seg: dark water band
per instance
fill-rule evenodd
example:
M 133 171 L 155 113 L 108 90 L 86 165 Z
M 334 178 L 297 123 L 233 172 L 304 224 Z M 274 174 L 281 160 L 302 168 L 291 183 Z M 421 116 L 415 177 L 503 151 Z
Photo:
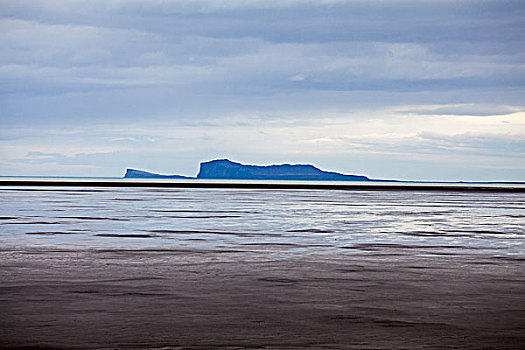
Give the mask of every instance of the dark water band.
M 460 184 L 462 185 L 444 184 L 433 185 L 427 184 L 420 184 L 392 183 L 384 184 L 373 182 L 369 184 L 357 184 L 349 182 L 335 184 L 331 183 L 315 183 L 301 182 L 281 183 L 255 182 L 212 182 L 190 181 L 186 182 L 142 181 L 128 181 L 124 180 L 106 181 L 85 181 L 43 180 L 0 180 L 0 186 L 32 186 L 75 187 L 127 187 L 134 188 L 138 187 L 165 188 L 213 188 L 236 189 L 293 189 L 326 190 L 379 191 L 431 191 L 464 192 L 498 192 L 525 193 L 525 187 L 511 186 Z

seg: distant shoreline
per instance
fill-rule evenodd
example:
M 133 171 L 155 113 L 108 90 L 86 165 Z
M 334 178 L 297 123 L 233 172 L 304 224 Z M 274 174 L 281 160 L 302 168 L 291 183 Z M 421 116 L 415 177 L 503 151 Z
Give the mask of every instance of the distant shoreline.
M 525 185 L 518 183 L 456 183 L 382 182 L 378 181 L 362 182 L 338 181 L 259 181 L 191 180 L 164 180 L 158 179 L 142 180 L 112 179 L 104 179 L 96 180 L 92 178 L 87 180 L 58 178 L 48 179 L 31 179 L 27 178 L 19 179 L 0 179 L 0 186 L 27 186 L 34 187 L 41 186 L 64 187 L 144 187 L 167 188 L 219 188 L 230 189 L 297 189 L 328 190 L 379 191 L 383 190 L 394 191 L 443 191 L 466 192 L 502 192 L 525 193 Z

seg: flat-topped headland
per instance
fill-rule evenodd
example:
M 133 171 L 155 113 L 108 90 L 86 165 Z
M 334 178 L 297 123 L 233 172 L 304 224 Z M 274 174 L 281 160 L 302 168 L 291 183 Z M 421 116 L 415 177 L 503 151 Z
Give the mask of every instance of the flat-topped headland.
M 228 179 L 251 180 L 299 180 L 322 181 L 370 181 L 366 176 L 351 175 L 347 175 L 335 172 L 325 171 L 308 164 L 294 164 L 296 165 L 287 164 L 263 166 L 249 165 L 233 162 L 227 159 L 220 159 L 201 163 L 199 172 L 196 178 L 203 179 Z
M 310 181 L 371 181 L 368 177 L 360 175 L 349 175 L 328 171 L 324 171 L 310 164 L 284 164 L 263 166 L 255 165 L 247 165 L 231 161 L 227 159 L 219 159 L 211 161 L 202 162 L 196 179 L 218 179 L 241 180 L 295 180 L 299 181 L 303 180 Z M 163 175 L 135 169 L 127 169 L 124 178 L 161 178 L 184 179 L 190 179 L 193 178 L 179 175 Z

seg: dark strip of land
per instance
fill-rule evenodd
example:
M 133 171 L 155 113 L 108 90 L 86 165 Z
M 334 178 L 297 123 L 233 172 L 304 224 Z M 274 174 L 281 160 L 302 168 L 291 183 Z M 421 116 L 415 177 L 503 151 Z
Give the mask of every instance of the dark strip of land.
M 168 188 L 224 188 L 253 189 L 302 189 L 325 190 L 339 190 L 368 191 L 372 190 L 405 191 L 443 191 L 466 192 L 496 192 L 525 193 L 525 187 L 513 186 L 473 184 L 424 184 L 404 183 L 400 182 L 396 183 L 388 182 L 384 183 L 374 182 L 364 184 L 361 182 L 358 184 L 350 182 L 332 183 L 293 182 L 287 183 L 255 182 L 222 182 L 186 181 L 182 182 L 168 181 L 138 181 L 116 180 L 111 181 L 99 180 L 85 181 L 63 180 L 27 180 L 0 180 L 0 186 L 44 186 L 67 187 L 145 187 Z

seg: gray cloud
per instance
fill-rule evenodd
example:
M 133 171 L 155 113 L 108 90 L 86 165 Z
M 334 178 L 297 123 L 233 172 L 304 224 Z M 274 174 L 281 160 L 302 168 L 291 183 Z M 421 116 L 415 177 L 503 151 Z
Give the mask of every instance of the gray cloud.
M 408 114 L 429 115 L 443 115 L 466 116 L 500 116 L 513 114 L 519 111 L 524 112 L 521 108 L 507 106 L 480 104 L 464 104 L 462 105 L 456 105 L 439 107 L 428 109 L 430 108 L 418 108 L 399 111 L 398 113 L 403 114 L 410 113 Z
M 406 1 L 377 2 L 351 1 L 301 2 L 295 1 L 273 2 L 206 1 L 190 2 L 157 1 L 69 2 L 20 2 L 6 2 L 1 9 L 4 16 L 0 25 L 3 30 L 0 42 L 6 53 L 0 61 L 0 71 L 6 92 L 26 92 L 31 91 L 60 93 L 93 89 L 122 89 L 145 86 L 172 86 L 209 91 L 230 91 L 233 96 L 240 90 L 271 93 L 308 90 L 348 90 L 421 91 L 523 85 L 522 50 L 515 51 L 523 41 L 518 33 L 522 29 L 524 9 L 513 2 L 466 2 L 459 4 L 447 1 L 426 2 Z
M 296 0 L 266 1 L 206 0 L 50 1 L 6 0 L 0 6 L 0 69 L 1 141 L 4 148 L 20 147 L 35 140 L 19 130 L 28 125 L 38 127 L 45 135 L 52 128 L 93 128 L 96 132 L 77 135 L 85 147 L 104 142 L 106 135 L 99 125 L 135 125 L 137 129 L 126 134 L 110 135 L 131 150 L 128 162 L 148 143 L 140 129 L 149 122 L 164 123 L 172 128 L 207 129 L 209 140 L 216 139 L 221 127 L 262 129 L 265 120 L 287 121 L 300 129 L 333 113 L 348 121 L 358 122 L 387 111 L 383 122 L 396 129 L 396 121 L 388 111 L 395 109 L 398 115 L 431 116 L 510 116 L 523 110 L 525 39 L 522 34 L 525 23 L 525 8 L 521 1 L 485 1 L 347 0 L 302 1 Z M 520 157 L 521 143 L 466 141 L 460 137 L 437 141 L 420 132 L 420 146 L 428 151 L 429 157 L 437 157 L 444 152 L 464 152 L 465 147 L 501 157 Z M 116 159 L 119 150 L 108 155 L 86 156 L 64 159 L 55 154 L 54 161 L 66 165 L 90 165 L 103 158 Z M 186 139 L 188 151 L 184 159 L 212 156 L 216 153 L 195 146 L 201 141 Z M 383 146 L 377 141 L 362 149 L 380 152 Z M 34 153 L 31 162 L 43 164 L 49 159 Z M 399 153 L 409 154 L 411 148 L 398 141 Z M 515 117 L 513 132 L 525 134 Z M 268 130 L 258 130 L 269 139 L 276 135 Z M 236 121 L 230 125 L 223 125 L 228 117 Z M 285 159 L 283 154 L 274 155 L 274 159 Z M 100 169 L 110 169 L 109 160 Z M 34 152 L 55 153 L 36 148 Z M 261 156 L 252 151 L 251 158 Z M 233 152 L 226 147 L 220 152 Z

